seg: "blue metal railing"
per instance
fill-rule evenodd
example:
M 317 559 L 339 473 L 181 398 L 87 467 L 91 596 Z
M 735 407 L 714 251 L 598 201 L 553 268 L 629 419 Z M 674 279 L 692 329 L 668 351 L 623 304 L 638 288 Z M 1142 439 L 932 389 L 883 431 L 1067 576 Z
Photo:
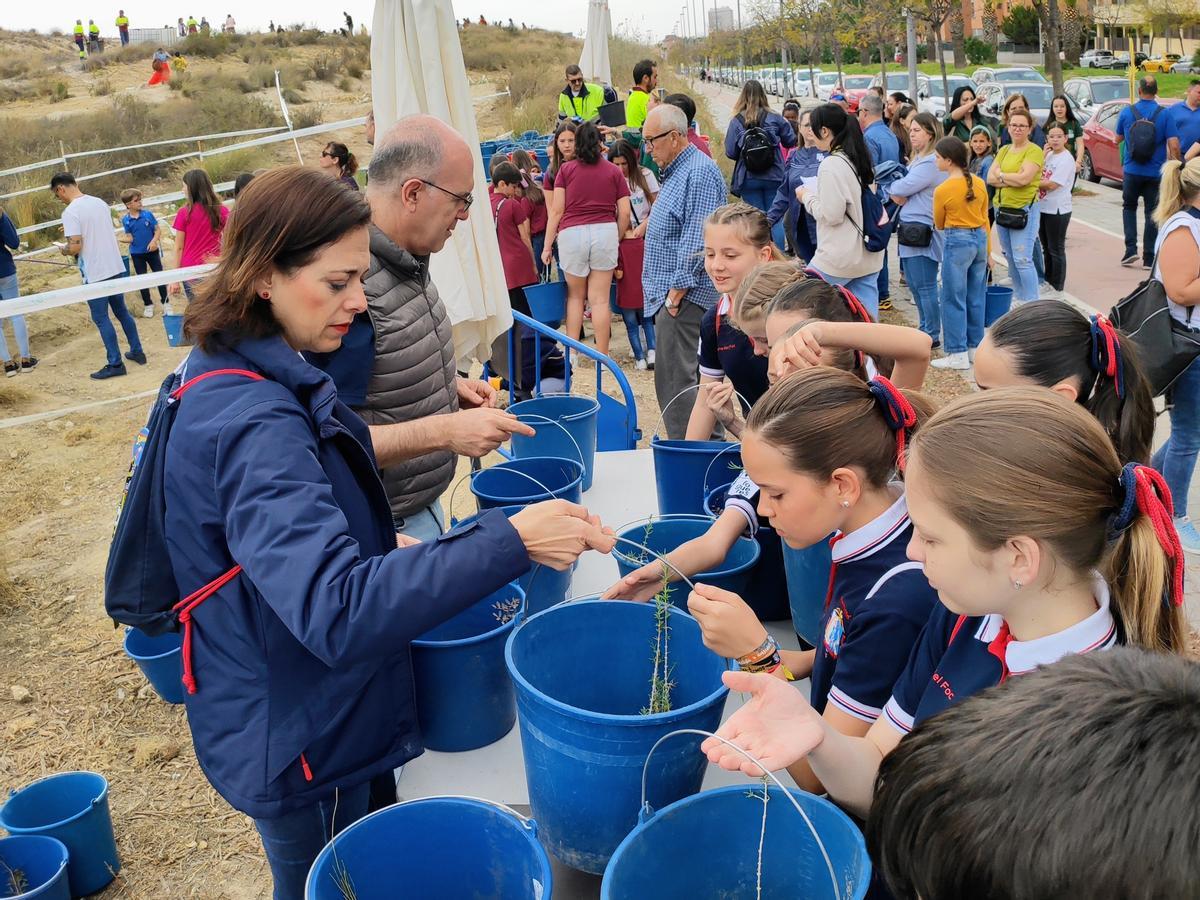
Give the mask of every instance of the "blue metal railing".
M 628 381 L 616 362 L 596 349 L 567 336 L 548 325 L 514 310 L 513 315 L 514 321 L 530 329 L 534 335 L 534 396 L 539 393 L 542 376 L 541 340 L 546 337 L 595 361 L 596 375 L 596 399 L 600 406 L 597 431 L 597 449 L 603 451 L 635 449 L 642 433 L 638 427 L 636 398 Z M 508 333 L 510 402 L 516 402 L 517 383 L 521 377 L 516 365 L 516 327 Z M 603 373 L 605 368 L 611 370 L 624 399 L 624 403 L 603 392 Z M 570 391 L 572 375 L 569 353 L 565 362 L 565 391 Z

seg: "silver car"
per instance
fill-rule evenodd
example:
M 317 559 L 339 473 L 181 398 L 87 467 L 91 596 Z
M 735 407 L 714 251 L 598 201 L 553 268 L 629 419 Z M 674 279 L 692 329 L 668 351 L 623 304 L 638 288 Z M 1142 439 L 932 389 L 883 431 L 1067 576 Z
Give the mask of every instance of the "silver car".
M 1041 81 L 1027 81 L 1025 82 L 989 82 L 979 85 L 978 94 L 983 99 L 982 108 L 987 114 L 999 118 L 1002 114 L 1005 101 L 1014 94 L 1022 94 L 1025 98 L 1036 125 L 1041 125 L 1048 118 L 1054 93 L 1052 84 Z M 1079 103 L 1068 95 L 1068 101 L 1079 118 L 1083 118 Z
M 983 67 L 976 70 L 972 76 L 975 82 L 981 85 L 985 83 L 996 82 L 1004 83 L 1013 82 L 1041 82 L 1045 83 L 1046 79 L 1041 74 L 1031 67 L 1013 67 L 1003 68 Z
M 1129 100 L 1129 80 L 1122 76 L 1099 76 L 1097 77 L 1076 77 L 1067 80 L 1064 85 L 1064 92 L 1070 99 L 1074 100 L 1089 118 L 1101 105 L 1113 100 Z

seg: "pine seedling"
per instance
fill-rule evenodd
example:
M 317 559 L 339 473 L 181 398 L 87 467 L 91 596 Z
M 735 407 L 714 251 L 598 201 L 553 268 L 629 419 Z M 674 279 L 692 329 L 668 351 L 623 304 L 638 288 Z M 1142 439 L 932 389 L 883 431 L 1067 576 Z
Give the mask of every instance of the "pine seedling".
M 3 865 L 5 872 L 5 879 L 7 884 L 6 895 L 15 897 L 26 893 L 29 889 L 29 884 L 28 879 L 25 874 L 21 869 L 11 867 L 0 859 L 0 865 Z
M 493 605 L 493 614 L 495 619 L 501 624 L 506 624 L 514 618 L 519 612 L 521 605 L 521 599 L 518 597 L 513 597 L 508 600 L 497 600 Z
M 671 692 L 674 686 L 671 676 L 673 669 L 669 659 L 669 642 L 671 607 L 669 569 L 664 563 L 660 590 L 654 598 L 655 608 L 655 628 L 653 663 L 650 691 L 649 706 L 641 711 L 644 716 L 671 711 Z

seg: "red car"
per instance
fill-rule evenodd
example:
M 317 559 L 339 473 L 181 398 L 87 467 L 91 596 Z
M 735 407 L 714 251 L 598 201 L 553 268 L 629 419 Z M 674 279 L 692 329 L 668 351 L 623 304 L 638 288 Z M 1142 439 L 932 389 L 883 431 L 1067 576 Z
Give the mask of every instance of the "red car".
M 872 79 L 872 75 L 849 75 L 844 78 L 842 84 L 844 88 L 843 92 L 848 104 L 849 111 L 853 113 L 857 112 L 859 100 L 868 92 Z
M 1103 104 L 1083 126 L 1085 150 L 1080 176 L 1093 183 L 1105 178 L 1119 183 L 1123 182 L 1123 172 L 1120 139 L 1116 129 L 1121 111 L 1130 103 L 1126 100 L 1116 100 Z M 1162 98 L 1159 102 L 1165 107 L 1179 101 L 1175 99 Z

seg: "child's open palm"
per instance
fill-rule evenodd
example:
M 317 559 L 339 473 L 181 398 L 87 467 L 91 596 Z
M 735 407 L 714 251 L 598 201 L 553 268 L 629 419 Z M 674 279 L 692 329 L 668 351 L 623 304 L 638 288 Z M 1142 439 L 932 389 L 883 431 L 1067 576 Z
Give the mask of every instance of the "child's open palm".
M 790 767 L 822 743 L 825 728 L 820 717 L 793 685 L 767 674 L 751 674 L 739 671 L 726 671 L 722 677 L 729 690 L 751 694 L 751 699 L 733 714 L 718 731 L 717 735 L 735 744 L 760 761 L 770 772 Z M 714 738 L 708 738 L 700 746 L 711 762 L 731 771 L 741 771 L 748 776 L 757 778 L 763 775 L 759 767 L 729 747 Z

